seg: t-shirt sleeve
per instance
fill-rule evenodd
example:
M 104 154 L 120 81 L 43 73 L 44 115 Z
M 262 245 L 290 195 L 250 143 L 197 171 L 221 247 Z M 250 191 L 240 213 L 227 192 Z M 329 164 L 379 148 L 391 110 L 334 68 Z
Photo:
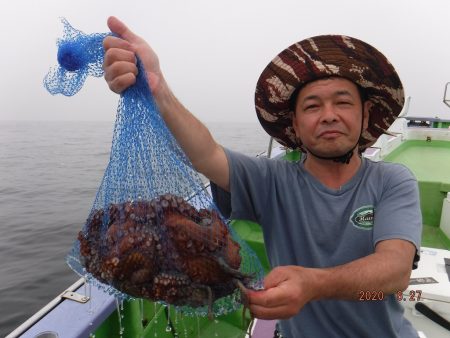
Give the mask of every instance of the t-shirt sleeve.
M 267 159 L 263 158 L 250 157 L 224 148 L 228 160 L 230 172 L 230 192 L 225 191 L 211 182 L 211 189 L 214 201 L 219 209 L 225 217 L 236 219 L 243 219 L 258 222 L 261 214 L 261 209 L 264 205 L 269 195 L 271 170 Z
M 381 240 L 392 239 L 401 239 L 409 241 L 415 245 L 416 249 L 416 255 L 414 259 L 413 268 L 416 268 L 419 258 L 422 228 L 422 219 L 418 187 L 417 181 L 411 172 L 405 167 L 401 165 L 395 165 L 393 170 L 386 171 L 387 176 L 384 182 L 383 192 L 379 203 L 375 208 L 375 213 L 373 239 L 374 246 Z

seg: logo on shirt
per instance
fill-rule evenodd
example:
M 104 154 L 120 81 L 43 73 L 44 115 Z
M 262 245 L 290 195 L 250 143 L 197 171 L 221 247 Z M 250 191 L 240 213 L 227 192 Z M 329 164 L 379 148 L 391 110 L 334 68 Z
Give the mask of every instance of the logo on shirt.
M 367 205 L 369 206 L 364 206 L 359 208 L 354 211 L 350 218 L 350 220 L 354 226 L 360 229 L 365 230 L 369 230 L 373 228 L 374 220 L 374 207 L 371 205 Z

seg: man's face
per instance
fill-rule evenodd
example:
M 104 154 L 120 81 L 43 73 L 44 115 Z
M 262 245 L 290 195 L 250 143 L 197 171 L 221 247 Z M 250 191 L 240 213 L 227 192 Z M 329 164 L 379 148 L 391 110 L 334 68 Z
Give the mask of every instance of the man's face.
M 297 137 L 299 137 L 306 149 L 317 155 L 326 157 L 339 156 L 343 155 L 355 146 L 359 139 L 361 128 L 361 120 L 364 116 L 364 121 L 363 128 L 366 129 L 368 121 L 368 112 L 370 105 L 370 100 L 364 104 L 364 114 L 361 99 L 357 86 L 352 82 L 343 78 L 333 77 L 325 79 L 314 81 L 304 86 L 300 91 L 297 98 L 295 109 L 295 115 L 293 119 L 293 126 Z

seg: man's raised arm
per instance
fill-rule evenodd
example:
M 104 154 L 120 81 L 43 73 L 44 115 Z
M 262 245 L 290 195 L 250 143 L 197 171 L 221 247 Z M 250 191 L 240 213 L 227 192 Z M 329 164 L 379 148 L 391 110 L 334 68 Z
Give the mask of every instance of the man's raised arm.
M 109 17 L 108 26 L 112 32 L 120 37 L 109 36 L 104 39 L 105 56 L 104 61 L 105 78 L 111 90 L 115 92 L 120 93 L 135 83 L 137 74 L 136 55 L 141 59 L 150 88 L 164 120 L 181 147 L 192 163 L 195 169 L 203 174 L 223 189 L 229 191 L 229 173 L 228 160 L 222 147 L 215 141 L 206 127 L 179 102 L 167 84 L 160 69 L 158 57 L 148 44 L 141 38 L 128 29 L 126 25 L 114 17 Z

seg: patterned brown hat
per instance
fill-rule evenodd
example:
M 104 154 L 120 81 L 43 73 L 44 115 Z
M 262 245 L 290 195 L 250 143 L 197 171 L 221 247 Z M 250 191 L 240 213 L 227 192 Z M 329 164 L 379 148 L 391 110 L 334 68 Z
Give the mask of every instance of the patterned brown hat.
M 361 151 L 373 144 L 379 136 L 385 132 L 401 112 L 404 102 L 404 92 L 402 84 L 394 68 L 382 53 L 365 42 L 351 37 L 339 35 L 324 35 L 309 38 L 294 44 L 283 51 L 271 61 L 262 73 L 257 83 L 255 95 L 255 103 L 257 115 L 264 129 L 280 143 L 291 148 L 296 148 L 300 146 L 292 126 L 292 117 L 294 113 L 292 109 L 291 97 L 296 89 L 309 82 L 322 78 L 333 76 L 337 76 L 349 79 L 365 89 L 368 98 L 373 103 L 369 112 L 369 121 L 367 130 L 363 132 L 359 145 Z

